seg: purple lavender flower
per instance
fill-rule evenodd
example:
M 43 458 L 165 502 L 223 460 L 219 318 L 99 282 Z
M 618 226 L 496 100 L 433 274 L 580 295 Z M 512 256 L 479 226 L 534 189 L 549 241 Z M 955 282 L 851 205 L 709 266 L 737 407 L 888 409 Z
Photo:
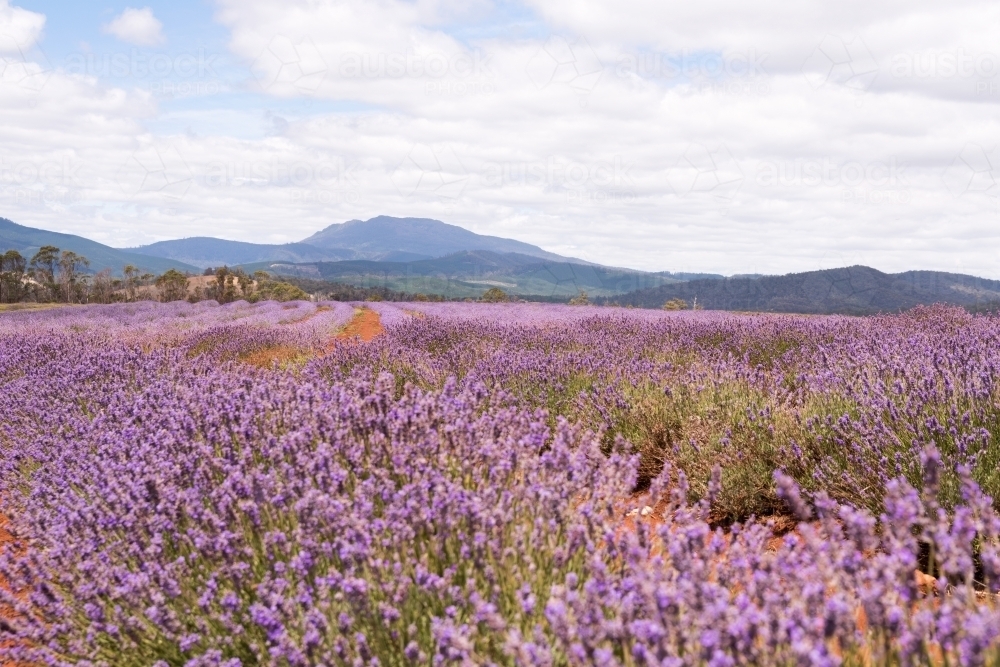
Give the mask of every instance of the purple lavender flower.
M 530 304 L 373 304 L 389 333 L 363 345 L 330 344 L 354 310 L 350 304 L 175 304 L 77 308 L 0 315 L 0 500 L 11 542 L 0 554 L 2 659 L 34 664 L 251 665 L 379 664 L 654 665 L 834 664 L 863 657 L 877 663 L 926 663 L 932 650 L 956 664 L 983 664 L 997 656 L 1000 615 L 983 594 L 1000 590 L 1000 523 L 991 496 L 1000 491 L 997 393 L 1000 370 L 1000 321 L 939 307 L 871 319 L 671 313 Z M 771 489 L 801 523 L 778 540 L 755 514 L 780 510 Z M 294 363 L 253 364 L 276 348 L 295 350 Z

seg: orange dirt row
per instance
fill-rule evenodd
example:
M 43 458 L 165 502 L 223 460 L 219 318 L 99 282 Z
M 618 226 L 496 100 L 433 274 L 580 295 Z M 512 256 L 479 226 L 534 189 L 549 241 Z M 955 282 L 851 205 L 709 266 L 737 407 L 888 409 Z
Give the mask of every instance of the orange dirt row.
M 363 342 L 369 342 L 377 336 L 385 332 L 380 317 L 377 312 L 367 308 L 361 308 L 352 319 L 337 336 L 337 340 L 351 340 L 357 337 Z
M 15 541 L 14 536 L 7 530 L 8 522 L 8 518 L 0 514 L 0 553 L 12 547 Z M 14 609 L 4 606 L 0 607 L 0 617 L 6 620 L 10 620 L 16 617 L 16 613 Z M 0 662 L 0 667 L 25 667 L 20 663 L 10 661 Z M 9 590 L 6 579 L 0 579 L 0 586 Z M 26 592 L 23 595 L 18 593 L 18 598 L 22 601 L 26 600 Z M 3 645 L 6 649 L 14 645 L 8 642 Z

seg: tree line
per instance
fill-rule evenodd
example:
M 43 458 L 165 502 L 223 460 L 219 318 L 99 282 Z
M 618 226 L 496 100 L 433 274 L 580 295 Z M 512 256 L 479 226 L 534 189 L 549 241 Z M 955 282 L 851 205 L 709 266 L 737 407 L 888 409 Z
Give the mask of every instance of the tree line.
M 238 268 L 223 267 L 206 269 L 200 278 L 172 268 L 157 276 L 131 265 L 126 265 L 119 277 L 108 268 L 92 273 L 87 257 L 49 245 L 42 247 L 29 260 L 14 249 L 0 255 L 0 303 L 33 303 L 103 304 L 149 300 L 168 302 L 180 300 L 190 301 L 213 300 L 223 304 L 241 300 L 253 302 L 268 300 L 280 301 L 309 300 L 313 294 L 328 301 L 478 301 L 498 303 L 521 300 L 567 302 L 563 299 L 548 297 L 517 297 L 493 286 L 478 298 L 448 299 L 442 295 L 401 292 L 379 287 L 363 288 L 341 283 L 293 278 L 278 280 L 263 270 L 249 274 Z M 592 302 L 585 291 L 568 300 L 571 305 L 586 305 Z
M 311 297 L 299 287 L 275 280 L 267 272 L 259 271 L 251 275 L 241 270 L 223 267 L 206 271 L 207 280 L 192 281 L 193 276 L 171 269 L 160 275 L 145 272 L 132 265 L 126 265 L 120 276 L 115 276 L 109 267 L 97 272 L 89 271 L 90 261 L 82 255 L 50 245 L 42 246 L 29 260 L 16 250 L 9 250 L 0 256 L 0 303 L 63 303 L 72 304 L 130 302 L 145 300 L 171 301 L 186 300 L 194 302 L 209 299 L 227 303 L 243 299 L 253 302 L 264 300 L 307 300 Z
M 111 269 L 106 269 L 93 274 L 88 271 L 90 263 L 87 258 L 72 251 L 60 249 L 54 246 L 48 245 L 42 247 L 28 260 L 16 250 L 9 250 L 0 256 L 0 303 L 34 302 L 45 303 L 59 302 L 66 303 L 111 303 L 115 298 L 116 292 L 125 291 L 136 294 L 140 286 L 155 278 L 150 274 L 144 274 L 132 266 L 126 267 L 124 279 L 113 279 Z

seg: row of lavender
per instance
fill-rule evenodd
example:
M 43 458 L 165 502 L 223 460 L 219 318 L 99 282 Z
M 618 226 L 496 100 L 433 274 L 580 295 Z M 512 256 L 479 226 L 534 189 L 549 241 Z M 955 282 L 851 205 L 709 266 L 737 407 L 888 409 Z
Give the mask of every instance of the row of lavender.
M 330 304 L 142 305 L 9 314 L 0 318 L 0 503 L 17 542 L 4 549 L 0 649 L 14 659 L 44 664 L 135 665 L 505 664 L 556 665 L 908 664 L 945 659 L 971 665 L 994 659 L 1000 619 L 991 594 L 1000 586 L 1000 523 L 987 494 L 996 488 L 999 323 L 946 309 L 927 309 L 885 319 L 737 317 L 711 313 L 672 314 L 562 307 L 413 304 L 402 308 L 374 303 L 389 331 L 367 345 L 330 343 L 354 309 Z M 302 350 L 295 363 L 262 368 L 241 362 L 251 353 L 276 347 Z M 790 510 L 806 523 L 776 543 L 768 520 L 750 516 Z M 937 597 L 922 595 L 913 577 L 918 566 L 937 575 Z
M 954 471 L 963 464 L 991 496 L 1000 497 L 1000 322 L 947 307 L 920 308 L 899 316 L 864 318 L 829 317 L 737 316 L 708 312 L 670 313 L 524 304 L 500 306 L 453 304 L 414 304 L 409 311 L 430 317 L 400 319 L 392 336 L 364 348 L 345 347 L 315 365 L 332 378 L 371 377 L 384 370 L 426 389 L 438 389 L 451 377 L 515 395 L 523 405 L 540 406 L 603 434 L 606 449 L 620 434 L 641 454 L 644 484 L 668 461 L 688 471 L 698 499 L 715 463 L 723 464 L 723 490 L 716 509 L 730 519 L 771 512 L 782 506 L 773 491 L 772 473 L 780 467 L 811 491 L 825 490 L 836 499 L 880 512 L 887 482 L 900 476 L 919 486 L 921 477 L 920 453 L 931 444 L 945 459 L 944 500 L 949 505 L 959 498 L 959 481 Z

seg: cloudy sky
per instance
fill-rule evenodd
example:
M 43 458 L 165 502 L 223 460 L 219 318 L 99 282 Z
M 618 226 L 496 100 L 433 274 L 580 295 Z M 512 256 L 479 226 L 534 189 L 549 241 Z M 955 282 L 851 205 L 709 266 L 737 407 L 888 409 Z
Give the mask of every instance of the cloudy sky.
M 512 237 L 594 262 L 652 270 L 781 273 L 862 263 L 889 271 L 932 268 L 1000 278 L 1000 3 L 902 0 L 786 3 L 771 0 L 684 2 L 657 0 L 156 0 L 134 5 L 76 0 L 0 0 L 0 217 L 124 247 L 196 234 L 268 243 L 300 240 L 328 224 L 383 214 L 437 218 L 482 233 Z

